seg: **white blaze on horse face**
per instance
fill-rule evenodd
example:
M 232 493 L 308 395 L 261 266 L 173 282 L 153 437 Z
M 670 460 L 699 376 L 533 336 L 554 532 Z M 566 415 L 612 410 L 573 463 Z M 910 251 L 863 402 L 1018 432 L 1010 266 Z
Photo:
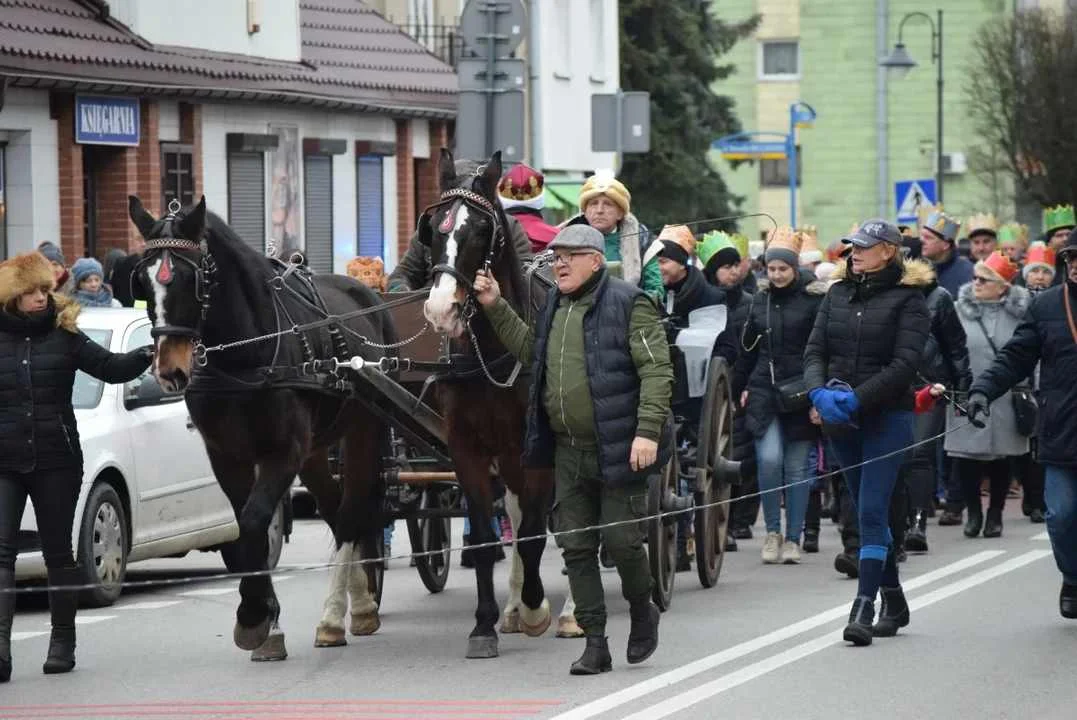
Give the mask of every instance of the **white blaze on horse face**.
M 440 274 L 424 306 L 425 315 L 437 331 L 446 331 L 458 323 L 458 318 L 453 318 L 458 288 L 456 279 L 448 274 Z M 446 265 L 455 266 L 458 250 L 457 234 L 468 221 L 469 214 L 467 206 L 462 205 L 457 208 L 453 230 L 449 233 L 446 245 Z
M 157 275 L 164 258 L 159 258 L 147 268 L 147 274 L 150 280 L 154 297 L 155 309 L 154 327 L 164 327 L 167 323 L 165 316 L 165 300 L 167 288 L 157 281 Z M 153 361 L 153 372 L 156 376 L 158 369 L 158 355 L 155 351 Z M 161 338 L 155 338 L 154 343 L 155 349 L 159 349 Z

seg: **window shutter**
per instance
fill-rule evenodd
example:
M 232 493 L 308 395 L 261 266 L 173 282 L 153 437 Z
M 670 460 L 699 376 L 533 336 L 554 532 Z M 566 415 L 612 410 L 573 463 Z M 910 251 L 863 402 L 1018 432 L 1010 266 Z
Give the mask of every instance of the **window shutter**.
M 358 255 L 383 257 L 384 227 L 384 203 L 382 166 L 383 157 L 374 155 L 359 156 L 357 164 L 358 220 L 359 237 L 358 242 Z
M 263 153 L 231 152 L 228 157 L 228 183 L 229 223 L 241 239 L 260 254 L 265 254 L 266 233 L 265 220 L 265 170 Z
M 305 233 L 305 253 L 308 265 L 316 273 L 333 273 L 333 245 L 332 230 L 333 222 L 332 157 L 327 155 L 306 155 L 304 159 L 304 211 Z

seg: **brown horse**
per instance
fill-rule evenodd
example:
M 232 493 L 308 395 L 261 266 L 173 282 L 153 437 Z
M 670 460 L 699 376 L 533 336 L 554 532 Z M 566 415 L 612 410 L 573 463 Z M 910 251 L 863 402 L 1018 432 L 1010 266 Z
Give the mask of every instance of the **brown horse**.
M 395 332 L 375 293 L 352 279 L 335 275 L 311 276 L 304 269 L 264 257 L 245 244 L 220 218 L 206 211 L 205 200 L 156 220 L 131 196 L 129 214 L 147 244 L 132 281 L 133 294 L 146 301 L 155 341 L 154 373 L 166 391 L 183 391 L 191 419 L 201 434 L 218 483 L 231 502 L 241 535 L 225 557 L 231 572 L 266 571 L 267 531 L 272 515 L 297 475 L 314 495 L 336 542 L 330 592 L 316 634 L 316 646 L 344 645 L 344 614 L 351 594 L 351 633 L 370 634 L 379 627 L 378 608 L 370 593 L 371 565 L 366 573 L 351 565 L 355 542 L 360 542 L 363 557 L 376 558 L 382 526 L 381 464 L 386 452 L 387 428 L 349 398 L 333 374 L 318 370 L 316 362 L 358 355 L 375 360 L 380 354 L 370 343 L 394 343 Z M 243 576 L 233 642 L 257 660 L 285 659 L 284 635 L 278 627 L 279 605 L 268 573 Z M 328 447 L 341 440 L 344 453 L 343 481 L 339 484 L 330 474 Z M 355 317 L 329 326 L 291 333 L 291 328 L 349 312 Z
M 491 466 L 496 459 L 504 485 L 520 499 L 522 519 L 517 531 L 521 537 L 544 535 L 546 513 L 552 488 L 552 473 L 525 470 L 521 460 L 527 404 L 527 382 L 516 376 L 515 361 L 501 345 L 475 300 L 472 287 L 477 271 L 486 268 L 498 278 L 504 296 L 518 313 L 523 313 L 526 294 L 519 261 L 508 233 L 508 222 L 495 191 L 502 172 L 500 153 L 496 153 L 485 166 L 458 167 L 449 151 L 442 148 L 439 165 L 441 197 L 419 220 L 418 241 L 426 245 L 435 264 L 433 282 L 423 312 L 435 331 L 448 334 L 457 367 L 438 386 L 438 397 L 447 425 L 447 446 L 467 500 L 472 544 L 496 542 L 490 520 L 492 512 Z M 495 548 L 475 548 L 474 557 L 478 597 L 476 624 L 469 638 L 467 658 L 495 657 L 499 651 L 495 625 L 499 616 L 492 580 Z M 538 569 L 545 543 L 545 539 L 519 543 L 517 549 L 524 564 L 519 627 L 530 636 L 542 635 L 552 618 Z

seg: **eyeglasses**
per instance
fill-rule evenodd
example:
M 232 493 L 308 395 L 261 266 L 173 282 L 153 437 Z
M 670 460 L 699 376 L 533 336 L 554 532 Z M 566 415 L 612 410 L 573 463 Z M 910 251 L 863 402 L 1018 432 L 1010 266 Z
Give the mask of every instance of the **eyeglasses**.
M 973 277 L 973 282 L 977 284 L 988 284 L 997 283 L 998 281 L 994 279 L 977 275 Z
M 577 251 L 555 254 L 552 263 L 554 266 L 561 265 L 565 265 L 569 264 L 572 258 L 578 256 L 596 254 L 595 251 L 589 250 L 583 250 L 581 251 Z

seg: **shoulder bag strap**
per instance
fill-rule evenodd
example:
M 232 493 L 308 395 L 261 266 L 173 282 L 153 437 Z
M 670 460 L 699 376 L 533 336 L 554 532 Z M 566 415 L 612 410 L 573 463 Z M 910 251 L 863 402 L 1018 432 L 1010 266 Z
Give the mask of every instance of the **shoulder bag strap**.
M 981 317 L 977 317 L 976 321 L 980 327 L 986 339 L 992 350 L 997 356 L 999 351 L 985 325 Z

